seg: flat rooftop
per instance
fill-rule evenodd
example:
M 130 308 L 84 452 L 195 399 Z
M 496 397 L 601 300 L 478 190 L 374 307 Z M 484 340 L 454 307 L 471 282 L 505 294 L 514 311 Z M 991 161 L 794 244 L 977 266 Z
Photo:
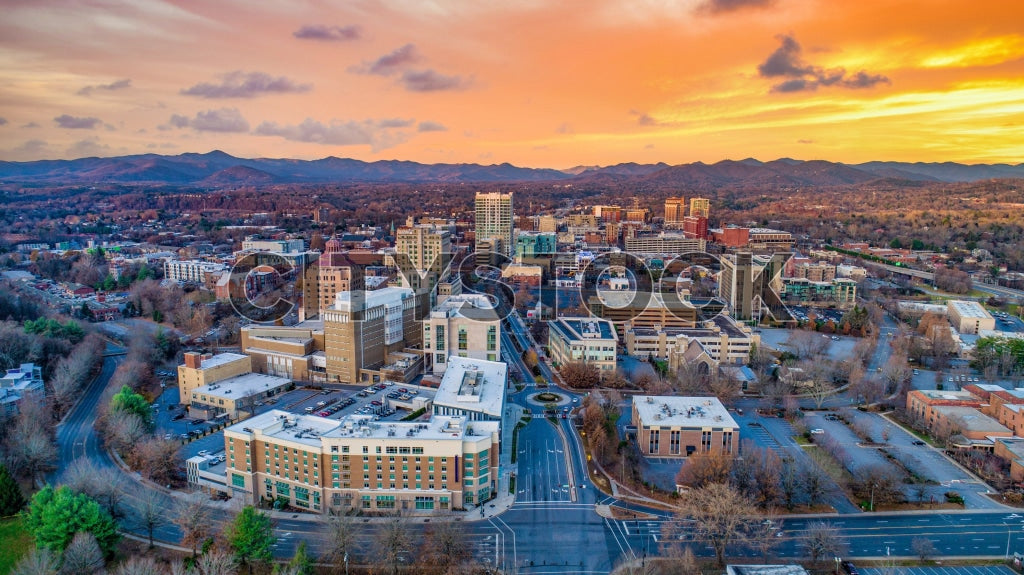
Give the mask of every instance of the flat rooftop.
M 935 400 L 966 401 L 975 402 L 979 400 L 969 391 L 941 390 L 933 390 L 926 389 L 922 390 L 915 390 L 927 398 Z
M 288 385 L 292 380 L 288 378 L 256 373 L 250 373 L 233 377 L 205 386 L 195 388 L 192 393 L 218 398 L 238 400 L 237 399 L 279 388 Z
M 413 296 L 413 290 L 407 288 L 393 287 L 387 287 L 375 290 L 354 292 L 350 291 L 343 291 L 336 294 L 335 303 L 333 309 L 352 312 L 355 305 L 356 311 L 370 309 L 381 305 L 390 306 L 399 304 L 403 300 Z M 352 297 L 354 293 L 359 294 L 354 301 Z
M 1011 431 L 996 420 L 982 413 L 975 408 L 964 406 L 935 406 L 931 410 L 947 418 L 951 418 L 956 419 L 958 423 L 962 425 L 964 431 L 987 433 L 1011 433 Z
M 323 438 L 333 439 L 346 438 L 438 440 L 463 439 L 488 436 L 498 431 L 498 422 L 477 421 L 471 422 L 464 416 L 434 416 L 427 422 L 389 422 L 373 421 L 372 416 L 364 415 L 350 415 L 338 420 L 311 415 L 300 415 L 280 410 L 272 410 L 226 428 L 226 431 L 241 434 L 258 433 L 268 438 L 296 442 L 312 446 L 320 446 Z
M 498 418 L 502 416 L 505 397 L 505 387 L 507 380 L 507 367 L 506 363 L 451 356 L 439 387 L 434 398 L 434 405 L 458 408 L 483 413 Z
M 722 403 L 715 397 L 646 396 L 645 396 L 639 395 L 633 397 L 633 403 L 643 425 L 667 427 L 695 427 L 738 428 L 738 426 Z
M 613 324 L 609 321 L 596 318 L 559 318 L 558 320 L 549 324 L 549 328 L 554 329 L 563 335 L 568 340 L 593 340 L 604 339 L 617 340 L 616 333 Z
M 950 300 L 947 305 L 955 309 L 961 318 L 973 318 L 992 319 L 993 317 L 986 309 L 977 302 L 958 300 Z
M 248 356 L 241 354 L 227 352 L 229 353 L 220 353 L 202 361 L 201 364 L 201 369 L 209 369 L 241 360 L 248 360 Z

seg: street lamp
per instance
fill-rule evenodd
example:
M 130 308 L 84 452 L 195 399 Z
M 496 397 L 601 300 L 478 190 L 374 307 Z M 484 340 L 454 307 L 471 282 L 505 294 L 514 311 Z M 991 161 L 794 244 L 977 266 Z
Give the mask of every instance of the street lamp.
M 839 568 L 841 559 L 837 556 L 835 557 L 834 557 L 836 568 L 836 575 L 839 575 Z

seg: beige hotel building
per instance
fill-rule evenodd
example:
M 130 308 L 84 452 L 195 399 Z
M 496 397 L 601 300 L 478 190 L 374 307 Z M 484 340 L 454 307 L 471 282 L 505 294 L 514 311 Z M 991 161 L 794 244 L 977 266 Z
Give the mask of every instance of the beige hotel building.
M 352 415 L 339 420 L 272 410 L 225 429 L 226 486 L 251 503 L 281 500 L 292 506 L 318 512 L 344 512 L 354 509 L 367 513 L 389 513 L 401 510 L 424 513 L 472 507 L 490 499 L 495 491 L 499 461 L 499 421 L 469 421 L 466 417 L 433 415 L 429 422 L 373 422 L 370 416 Z

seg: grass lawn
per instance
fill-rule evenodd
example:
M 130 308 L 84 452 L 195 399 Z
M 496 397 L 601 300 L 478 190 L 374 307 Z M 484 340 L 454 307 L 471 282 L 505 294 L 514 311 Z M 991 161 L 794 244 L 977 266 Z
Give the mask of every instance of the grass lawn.
M 32 537 L 23 529 L 21 517 L 0 520 L 0 542 L 4 542 L 0 546 L 0 574 L 5 574 L 10 572 L 23 555 L 27 553 L 33 544 Z

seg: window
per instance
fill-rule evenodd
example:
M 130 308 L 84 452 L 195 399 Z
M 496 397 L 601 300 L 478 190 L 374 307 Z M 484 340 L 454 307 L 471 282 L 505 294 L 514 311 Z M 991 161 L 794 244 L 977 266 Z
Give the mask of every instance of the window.
M 232 485 L 235 487 L 240 487 L 245 488 L 245 479 L 243 475 L 237 474 L 232 474 Z
M 712 431 L 702 431 L 701 447 L 701 451 L 705 453 L 709 452 L 711 447 L 711 441 Z
M 391 495 L 378 495 L 376 498 L 376 507 L 379 509 L 395 509 L 395 496 Z
M 434 508 L 434 498 L 427 496 L 417 496 L 415 499 L 415 508 L 418 509 L 429 510 Z
M 412 447 L 411 449 L 411 453 L 414 454 L 423 454 L 423 448 L 421 447 Z
M 649 436 L 649 453 L 658 453 L 660 448 L 660 430 L 651 430 Z
M 680 438 L 681 432 L 678 430 L 672 430 L 670 433 L 670 454 L 676 455 L 680 453 Z
M 346 446 L 342 446 L 342 453 L 349 453 L 349 446 L 345 445 Z

